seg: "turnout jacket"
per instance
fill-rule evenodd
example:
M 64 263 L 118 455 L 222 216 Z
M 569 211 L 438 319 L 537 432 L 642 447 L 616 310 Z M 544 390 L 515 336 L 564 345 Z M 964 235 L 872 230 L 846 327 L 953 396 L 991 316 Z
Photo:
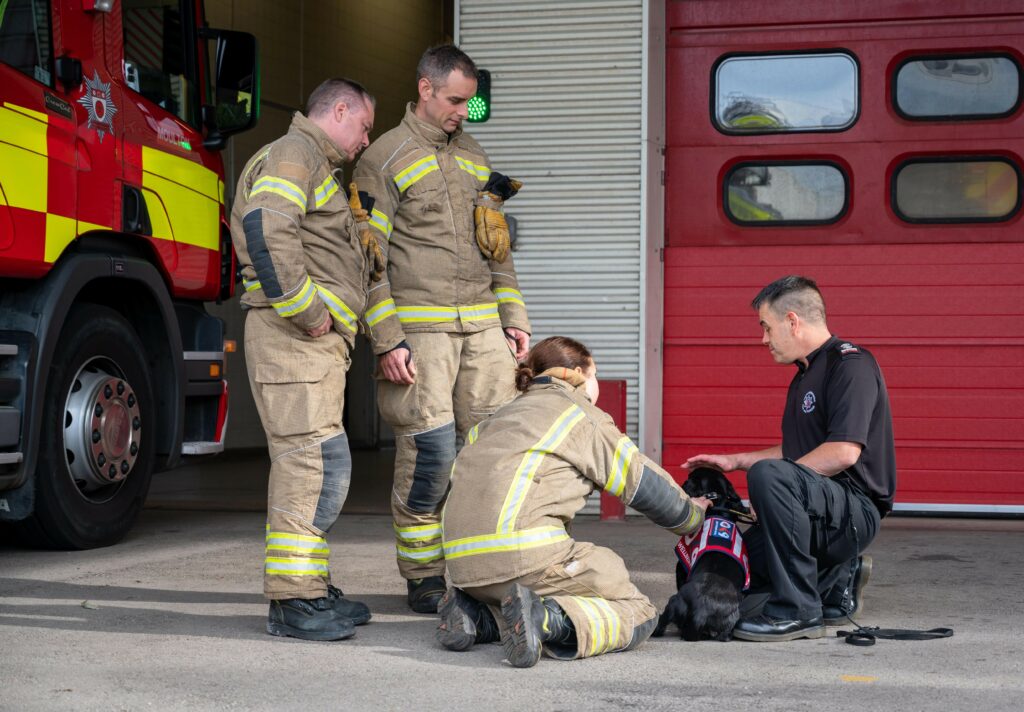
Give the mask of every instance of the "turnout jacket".
M 699 530 L 704 514 L 662 468 L 638 451 L 633 442 L 616 428 L 610 416 L 593 405 L 582 386 L 574 387 L 561 379 L 543 376 L 534 380 L 526 392 L 469 431 L 466 444 L 456 459 L 443 518 L 443 550 L 448 571 L 454 584 L 461 587 L 491 585 L 544 569 L 565 557 L 573 544 L 566 528 L 592 492 L 599 489 L 614 495 L 661 526 L 681 535 Z
M 450 135 L 416 117 L 411 103 L 400 125 L 378 138 L 362 155 L 353 176 L 360 190 L 367 190 L 376 200 L 369 219 L 388 262 L 386 278 L 371 287 L 364 319 L 375 354 L 385 353 L 400 344 L 406 332 L 421 331 L 472 333 L 499 326 L 531 331 L 511 254 L 501 264 L 483 257 L 475 239 L 474 202 L 492 172 L 488 157 L 477 142 L 459 129 Z
M 245 292 L 241 299 L 244 308 L 271 307 L 304 331 L 320 324 L 329 312 L 336 330 L 352 345 L 366 298 L 369 270 L 344 190 L 339 185 L 343 156 L 324 132 L 301 113 L 295 114 L 287 134 L 259 150 L 247 163 L 238 182 L 231 217 L 232 238 L 241 268 Z

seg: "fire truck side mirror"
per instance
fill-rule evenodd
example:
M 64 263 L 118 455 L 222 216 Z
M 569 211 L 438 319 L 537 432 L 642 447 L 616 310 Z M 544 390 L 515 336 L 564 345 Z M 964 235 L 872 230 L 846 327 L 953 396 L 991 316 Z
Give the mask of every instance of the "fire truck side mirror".
M 217 40 L 213 59 L 214 77 L 213 105 L 203 106 L 203 119 L 208 131 L 204 144 L 208 148 L 216 150 L 223 147 L 228 136 L 253 128 L 258 120 L 260 99 L 260 86 L 258 49 L 255 37 L 248 33 L 225 30 L 203 30 L 203 37 Z

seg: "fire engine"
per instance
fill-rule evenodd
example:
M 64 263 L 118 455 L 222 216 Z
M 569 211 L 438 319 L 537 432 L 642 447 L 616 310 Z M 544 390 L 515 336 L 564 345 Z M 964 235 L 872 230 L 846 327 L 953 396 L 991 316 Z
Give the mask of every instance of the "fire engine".
M 259 87 L 256 41 L 250 34 L 206 28 L 201 0 L 1 0 L 0 5 L 0 520 L 12 522 L 24 539 L 53 548 L 88 548 L 113 544 L 129 530 L 143 505 L 153 472 L 174 467 L 186 457 L 221 451 L 227 414 L 223 326 L 202 304 L 233 295 L 235 266 L 224 209 L 224 171 L 220 153 L 229 135 L 251 128 L 258 117 Z

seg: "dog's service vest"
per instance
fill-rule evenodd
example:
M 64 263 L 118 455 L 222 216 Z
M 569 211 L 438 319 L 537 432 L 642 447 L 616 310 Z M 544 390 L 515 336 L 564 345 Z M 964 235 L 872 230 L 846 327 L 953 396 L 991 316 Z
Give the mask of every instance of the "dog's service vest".
M 696 533 L 683 536 L 676 545 L 675 551 L 686 572 L 688 577 L 700 558 L 706 553 L 711 551 L 727 555 L 739 563 L 745 575 L 744 590 L 748 588 L 750 583 L 749 563 L 745 544 L 738 528 L 734 522 L 721 517 L 711 516 L 706 519 L 702 529 Z

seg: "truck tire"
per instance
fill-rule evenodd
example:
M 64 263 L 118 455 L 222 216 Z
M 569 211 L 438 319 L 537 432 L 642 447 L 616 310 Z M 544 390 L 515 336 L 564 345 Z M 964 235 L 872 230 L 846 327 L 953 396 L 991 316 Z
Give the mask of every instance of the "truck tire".
M 115 310 L 94 304 L 74 305 L 64 325 L 47 379 L 37 467 L 35 473 L 35 503 L 33 515 L 19 524 L 21 539 L 39 547 L 65 549 L 86 549 L 111 545 L 121 540 L 135 522 L 148 492 L 154 465 L 154 433 L 156 409 L 145 349 L 131 324 Z

